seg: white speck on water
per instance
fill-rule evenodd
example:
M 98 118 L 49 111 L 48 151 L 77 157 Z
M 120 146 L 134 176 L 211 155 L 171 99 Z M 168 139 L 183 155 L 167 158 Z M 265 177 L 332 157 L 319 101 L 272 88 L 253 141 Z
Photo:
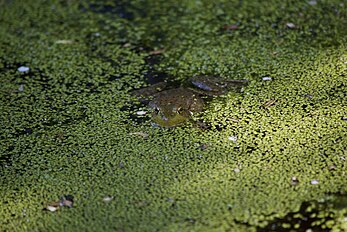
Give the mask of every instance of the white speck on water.
M 58 40 L 54 42 L 57 44 L 72 44 L 75 42 L 72 40 L 67 40 L 69 39 L 65 40 Z
M 105 196 L 103 199 L 104 202 L 109 202 L 114 199 L 112 198 L 114 197 L 109 196 Z
M 19 92 L 23 92 L 24 90 L 24 86 L 25 85 L 21 84 L 18 89 Z
M 265 77 L 263 77 L 262 80 L 264 81 L 268 81 L 272 80 L 271 77 L 267 76 Z
M 30 70 L 30 68 L 25 66 L 22 66 L 17 69 L 19 72 L 26 72 Z
M 319 183 L 318 180 L 312 180 L 311 183 L 313 185 L 317 185 Z
M 315 0 L 310 0 L 312 1 L 308 1 L 308 4 L 312 6 L 315 5 L 317 5 L 317 1 Z
M 142 116 L 140 115 L 144 115 L 148 112 L 144 111 L 137 111 L 136 114 Z
M 240 169 L 239 168 L 235 168 L 233 171 L 236 173 L 239 173 L 240 171 Z
M 131 132 L 133 133 L 129 133 L 129 135 L 138 135 L 144 137 L 142 138 L 147 138 L 149 135 L 147 133 L 141 132 Z
M 235 142 L 236 142 L 238 138 L 236 137 L 238 136 L 231 136 L 227 138 L 229 139 L 228 140 Z
M 48 205 L 46 208 L 48 208 L 46 209 L 52 212 L 56 211 L 58 208 L 58 207 Z
M 292 29 L 296 28 L 296 25 L 293 23 L 290 22 L 286 24 L 287 27 Z

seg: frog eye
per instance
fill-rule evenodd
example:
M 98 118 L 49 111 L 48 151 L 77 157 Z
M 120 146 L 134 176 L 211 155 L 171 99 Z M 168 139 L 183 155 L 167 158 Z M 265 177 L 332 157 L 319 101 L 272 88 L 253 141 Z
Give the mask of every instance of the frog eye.
M 154 108 L 154 113 L 157 114 L 161 113 L 160 112 L 160 109 L 157 107 Z
M 221 82 L 216 82 L 216 85 L 222 88 L 226 88 L 228 84 L 226 82 L 220 81 Z

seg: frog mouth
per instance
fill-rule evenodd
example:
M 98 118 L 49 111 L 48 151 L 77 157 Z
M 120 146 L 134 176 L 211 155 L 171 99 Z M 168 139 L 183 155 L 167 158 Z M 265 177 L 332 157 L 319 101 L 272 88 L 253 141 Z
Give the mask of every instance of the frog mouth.
M 153 112 L 152 115 L 152 120 L 157 124 L 163 127 L 172 127 L 180 124 L 185 122 L 190 118 L 183 115 L 176 113 L 178 114 L 170 115 L 169 117 L 164 115 L 163 113 Z

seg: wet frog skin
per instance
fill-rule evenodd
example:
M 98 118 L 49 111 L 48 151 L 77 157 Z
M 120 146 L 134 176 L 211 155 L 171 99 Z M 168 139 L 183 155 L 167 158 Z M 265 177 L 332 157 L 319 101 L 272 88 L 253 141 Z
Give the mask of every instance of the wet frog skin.
M 230 80 L 219 77 L 211 76 L 198 76 L 190 79 L 190 81 L 192 85 L 202 90 L 204 95 L 211 96 L 218 96 L 226 93 L 231 90 L 240 91 L 243 86 L 247 85 L 248 81 L 249 80 Z
M 240 90 L 249 82 L 246 80 L 228 80 L 223 78 L 211 76 L 197 76 L 199 77 L 194 77 L 189 80 L 189 87 L 182 87 L 165 90 L 161 92 L 154 93 L 156 89 L 162 90 L 162 88 L 157 88 L 165 85 L 162 82 L 140 90 L 135 94 L 142 97 L 148 97 L 152 96 L 153 98 L 148 105 L 152 112 L 152 120 L 157 124 L 164 127 L 173 127 L 179 125 L 188 120 L 195 113 L 201 112 L 204 107 L 204 101 L 201 96 L 208 96 L 212 97 L 221 95 L 226 93 L 230 90 Z

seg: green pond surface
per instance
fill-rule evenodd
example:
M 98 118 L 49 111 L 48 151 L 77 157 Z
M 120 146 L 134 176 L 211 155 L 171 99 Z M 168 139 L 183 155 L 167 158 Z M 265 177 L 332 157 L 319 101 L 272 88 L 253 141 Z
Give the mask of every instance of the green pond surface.
M 0 231 L 279 231 L 347 231 L 347 2 L 343 0 L 233 0 L 148 0 L 88 1 L 66 0 L 0 0 Z M 241 93 L 230 92 L 207 101 L 204 110 L 182 125 L 166 129 L 154 124 L 147 106 L 139 101 L 131 92 L 160 81 L 183 83 L 190 78 L 199 75 L 211 75 L 231 79 L 248 79 L 249 83 Z M 52 205 L 68 195 L 73 197 L 73 207 L 61 206 L 52 211 Z

